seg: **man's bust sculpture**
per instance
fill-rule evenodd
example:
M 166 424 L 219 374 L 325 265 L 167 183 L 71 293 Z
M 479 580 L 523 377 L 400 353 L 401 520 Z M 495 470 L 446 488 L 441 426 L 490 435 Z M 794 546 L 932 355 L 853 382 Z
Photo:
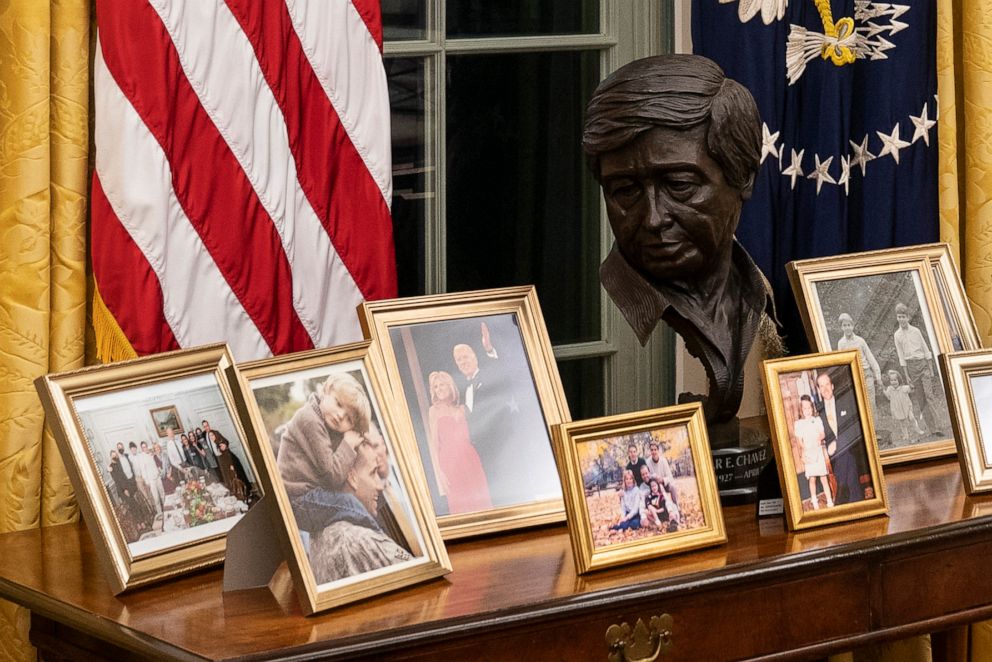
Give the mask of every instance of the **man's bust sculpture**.
M 755 102 L 746 88 L 727 77 L 715 63 L 699 55 L 666 55 L 637 60 L 616 71 L 598 86 L 587 106 L 582 144 L 590 167 L 602 188 L 616 244 L 600 269 L 601 282 L 643 344 L 662 318 L 682 336 L 690 353 L 702 361 L 709 379 L 709 393 L 703 405 L 710 424 L 728 421 L 736 415 L 743 393 L 745 361 L 766 312 L 774 317 L 773 304 L 765 278 L 734 236 L 743 202 L 749 198 L 760 161 L 761 125 Z

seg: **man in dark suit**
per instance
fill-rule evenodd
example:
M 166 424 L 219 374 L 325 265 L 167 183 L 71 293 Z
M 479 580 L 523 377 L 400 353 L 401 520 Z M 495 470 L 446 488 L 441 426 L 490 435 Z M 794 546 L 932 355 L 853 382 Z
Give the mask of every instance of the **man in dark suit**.
M 533 498 L 535 489 L 547 482 L 539 470 L 553 465 L 550 455 L 550 444 L 534 388 L 514 373 L 512 361 L 500 356 L 491 338 L 488 326 L 481 322 L 481 356 L 468 344 L 456 344 L 452 351 L 454 362 L 465 380 L 462 401 L 465 405 L 470 437 L 479 454 L 488 482 L 493 505 L 500 506 L 524 502 Z
M 867 459 L 864 444 L 864 437 L 855 395 L 849 384 L 839 384 L 835 387 L 834 380 L 828 372 L 824 371 L 819 374 L 816 380 L 818 392 L 822 400 L 819 411 L 825 433 L 825 440 L 833 471 L 837 481 L 837 494 L 833 496 L 835 505 L 858 502 L 864 499 L 865 493 L 860 484 L 860 476 L 864 473 Z

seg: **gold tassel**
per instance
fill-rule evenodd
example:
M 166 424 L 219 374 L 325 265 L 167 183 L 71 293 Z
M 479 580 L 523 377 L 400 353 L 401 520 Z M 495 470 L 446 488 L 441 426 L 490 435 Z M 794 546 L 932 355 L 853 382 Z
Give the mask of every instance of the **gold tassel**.
M 100 295 L 97 285 L 94 280 L 93 285 L 92 310 L 92 322 L 95 334 L 96 354 L 98 359 L 104 363 L 109 363 L 137 358 L 137 354 L 113 315 L 106 306 Z

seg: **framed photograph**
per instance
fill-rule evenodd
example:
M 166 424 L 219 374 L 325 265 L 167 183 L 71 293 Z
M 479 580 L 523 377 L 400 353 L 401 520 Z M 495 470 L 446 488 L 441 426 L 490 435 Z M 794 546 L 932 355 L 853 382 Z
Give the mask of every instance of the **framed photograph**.
M 559 461 L 570 535 L 577 571 L 581 573 L 726 542 L 726 538 L 702 408 L 698 402 L 653 410 L 560 424 L 554 428 L 555 451 Z
M 236 410 L 232 392 L 224 372 L 233 362 L 226 345 L 214 345 L 39 378 L 35 384 L 108 580 L 116 593 L 224 560 L 226 533 L 261 496 L 254 464 L 244 442 L 245 434 Z
M 942 358 L 944 383 L 949 395 L 948 400 L 955 432 L 959 459 L 967 493 L 971 494 L 992 491 L 992 350 L 974 350 L 944 354 Z
M 552 451 L 549 426 L 569 420 L 569 413 L 546 329 L 533 286 L 362 303 L 358 314 L 367 337 L 375 339 L 382 348 L 392 389 L 408 411 L 427 478 L 435 513 L 446 540 L 564 520 L 561 489 Z
M 952 348 L 950 329 L 934 277 L 934 263 L 927 248 L 918 250 L 916 256 L 907 256 L 904 250 L 881 251 L 788 263 L 787 268 L 811 344 L 818 351 L 858 349 L 866 381 L 867 402 L 873 413 L 882 460 L 889 464 L 954 454 L 953 431 L 939 372 L 938 357 Z M 958 338 L 962 343 L 973 320 L 955 307 Z
M 229 372 L 245 396 L 241 405 L 252 424 L 249 442 L 258 459 L 261 479 L 268 495 L 275 500 L 276 525 L 304 612 L 310 614 L 442 575 L 452 570 L 433 514 L 405 409 L 395 406 L 385 380 L 381 356 L 365 342 L 330 349 L 310 351 L 247 363 Z
M 167 437 L 168 433 L 168 429 L 172 428 L 174 434 L 184 432 L 177 407 L 173 405 L 163 407 L 155 408 L 149 411 L 159 438 Z
M 887 500 L 871 412 L 867 405 L 867 393 L 860 354 L 856 349 L 763 361 L 764 392 L 788 525 L 792 529 L 803 529 L 887 513 Z

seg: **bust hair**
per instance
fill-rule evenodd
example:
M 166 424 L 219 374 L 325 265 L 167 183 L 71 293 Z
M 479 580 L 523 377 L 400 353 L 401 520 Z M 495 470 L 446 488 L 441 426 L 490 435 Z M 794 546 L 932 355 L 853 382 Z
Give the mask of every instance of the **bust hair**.
M 371 406 L 367 395 L 361 384 L 351 375 L 347 373 L 337 373 L 328 377 L 320 389 L 322 396 L 333 394 L 337 397 L 339 403 L 346 408 L 353 427 L 358 433 L 364 434 L 369 431 L 371 416 Z
M 908 314 L 908 307 L 904 304 L 900 302 L 895 305 L 894 310 L 896 315 L 903 314 Z
M 623 147 L 654 127 L 688 130 L 707 123 L 707 152 L 721 167 L 727 182 L 747 195 L 751 191 L 760 161 L 761 123 L 756 104 L 750 92 L 738 82 L 728 78 L 716 63 L 699 55 L 675 54 L 639 59 L 622 67 L 602 81 L 587 104 L 582 143 L 589 167 L 598 181 L 600 173 L 599 160 L 601 155 Z

